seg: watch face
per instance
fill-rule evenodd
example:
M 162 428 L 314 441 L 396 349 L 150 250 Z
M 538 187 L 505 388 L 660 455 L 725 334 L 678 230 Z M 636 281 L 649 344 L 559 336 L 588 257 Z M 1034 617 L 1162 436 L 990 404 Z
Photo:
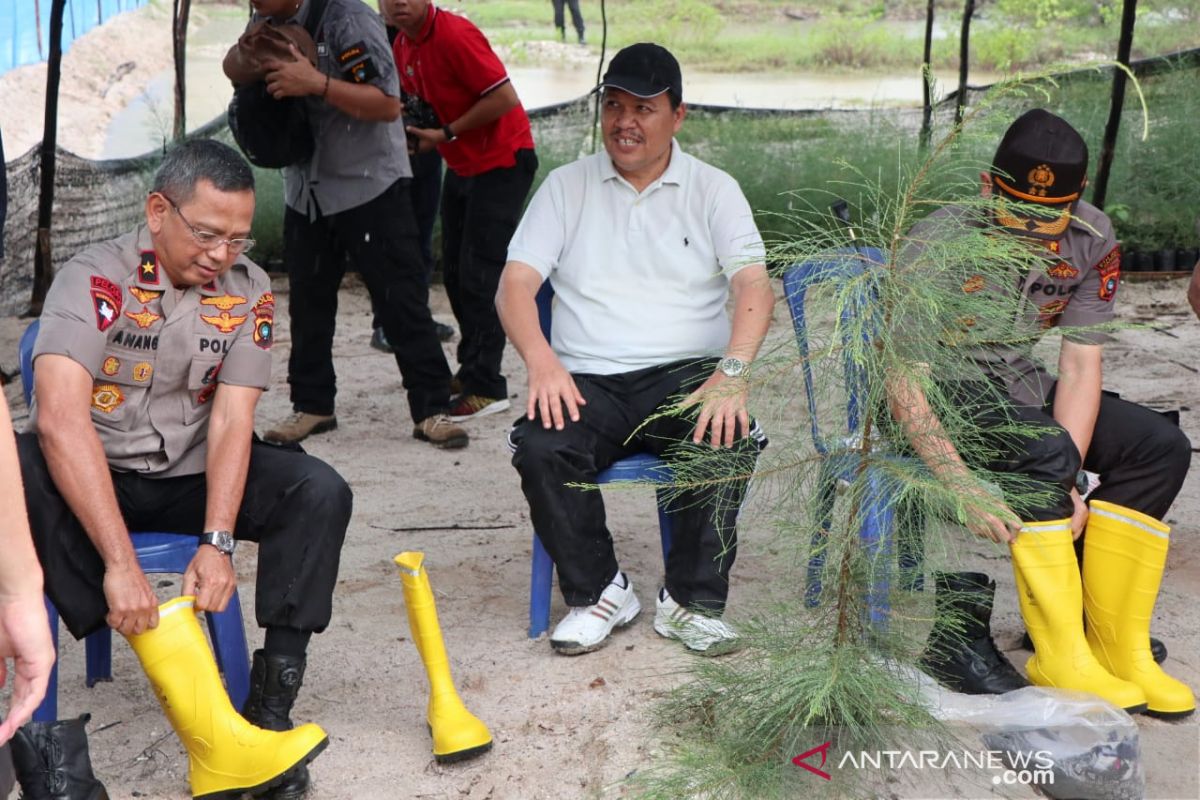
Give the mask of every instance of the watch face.
M 230 531 L 212 531 L 204 534 L 201 538 L 201 542 L 209 544 L 215 547 L 219 550 L 227 554 L 232 554 L 236 546 L 236 541 Z
M 734 357 L 727 357 L 720 362 L 719 369 L 726 375 L 730 377 L 738 377 L 745 371 L 746 365 L 743 361 Z

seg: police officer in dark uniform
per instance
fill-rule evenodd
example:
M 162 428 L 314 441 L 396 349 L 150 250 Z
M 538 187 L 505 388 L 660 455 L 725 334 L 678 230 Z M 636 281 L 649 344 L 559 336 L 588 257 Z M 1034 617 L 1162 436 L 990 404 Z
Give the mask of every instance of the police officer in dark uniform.
M 266 629 L 264 648 L 254 653 L 246 719 L 267 730 L 286 730 L 304 672 L 309 638 L 329 625 L 341 548 L 351 513 L 352 491 L 334 469 L 298 449 L 267 445 L 253 437 L 254 409 L 269 381 L 275 302 L 267 274 L 245 257 L 254 202 L 253 175 L 244 160 L 225 144 L 199 139 L 179 145 L 164 159 L 146 202 L 146 222 L 128 234 L 84 249 L 59 271 L 46 299 L 34 352 L 36 385 L 29 432 L 17 438 L 33 537 L 45 574 L 45 588 L 70 632 L 79 639 L 107 624 L 128 637 L 158 626 L 158 601 L 133 551 L 129 530 L 150 530 L 200 536 L 201 545 L 183 577 L 183 595 L 195 595 L 196 610 L 224 610 L 237 584 L 231 558 L 238 539 L 259 543 L 255 604 L 258 623 Z M 286 784 L 292 798 L 304 794 L 308 774 L 302 764 Z
M 1105 677 L 1069 679 L 1051 659 L 1089 649 L 1081 631 L 1057 620 L 1033 619 L 1025 604 L 1042 596 L 1042 609 L 1048 604 L 1045 583 L 1078 587 L 1079 575 L 1049 575 L 1028 561 L 1032 543 L 1062 533 L 1067 544 L 1090 529 L 1085 470 L 1100 477 L 1089 499 L 1161 521 L 1179 491 L 1190 464 L 1190 442 L 1174 423 L 1156 412 L 1101 391 L 1103 324 L 1113 321 L 1120 274 L 1120 251 L 1107 216 L 1080 197 L 1086 184 L 1088 152 L 1082 137 L 1065 121 L 1039 108 L 1023 114 L 1009 127 L 997 150 L 990 173 L 982 176 L 984 196 L 993 198 L 988 213 L 962 205 L 941 208 L 911 231 L 905 258 L 915 263 L 931 243 L 978 229 L 1020 237 L 1041 255 L 1034 269 L 1013 278 L 1015 285 L 999 285 L 994 276 L 966 276 L 960 290 L 1018 304 L 1008 332 L 988 342 L 986 333 L 965 330 L 976 372 L 972 379 L 946 382 L 945 389 L 977 427 L 995 457 L 980 467 L 1023 474 L 1047 490 L 1031 497 L 1007 497 L 1001 510 L 972 477 L 953 443 L 946 437 L 919 388 L 905 381 L 892 385 L 890 408 L 920 456 L 944 483 L 964 486 L 964 522 L 974 534 L 1000 542 L 1011 542 L 1024 611 L 1035 645 L 1042 632 L 1041 661 L 1031 660 L 1029 673 L 1036 683 L 1088 690 L 1115 698 L 1123 692 L 1099 688 Z M 924 665 L 951 689 L 975 693 L 1008 691 L 1025 683 L 992 644 L 985 614 L 965 637 L 934 627 Z M 1055 326 L 1064 327 L 1057 378 L 1034 359 L 1031 350 L 1039 335 Z M 938 578 L 940 587 L 987 595 L 987 577 L 971 572 L 967 580 Z M 1040 432 L 1022 437 L 1011 434 L 1013 421 Z M 1110 570 L 1107 580 L 1121 584 L 1123 576 Z M 1148 617 L 1139 648 L 1148 645 Z M 1058 606 L 1079 600 L 1066 596 Z

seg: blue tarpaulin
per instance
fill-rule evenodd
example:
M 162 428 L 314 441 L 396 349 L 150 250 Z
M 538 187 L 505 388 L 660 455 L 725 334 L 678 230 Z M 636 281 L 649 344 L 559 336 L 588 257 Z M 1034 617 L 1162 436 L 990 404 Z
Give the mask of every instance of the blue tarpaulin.
M 0 0 L 0 75 L 15 67 L 46 60 L 49 53 L 49 37 L 51 0 Z M 62 45 L 64 53 L 73 41 L 92 28 L 118 14 L 145 5 L 148 0 L 67 0 L 63 22 Z

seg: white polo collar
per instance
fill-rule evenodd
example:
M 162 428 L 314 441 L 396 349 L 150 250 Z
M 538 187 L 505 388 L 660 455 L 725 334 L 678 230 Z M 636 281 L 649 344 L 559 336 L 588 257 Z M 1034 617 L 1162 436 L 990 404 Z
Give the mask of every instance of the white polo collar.
M 643 193 L 664 184 L 681 185 L 684 181 L 686 168 L 683 162 L 682 151 L 676 139 L 672 138 L 671 147 L 671 154 L 667 168 L 654 182 L 647 186 Z M 622 177 L 613 164 L 611 158 L 607 157 L 600 160 L 599 168 L 603 183 L 616 178 L 632 188 L 626 179 Z

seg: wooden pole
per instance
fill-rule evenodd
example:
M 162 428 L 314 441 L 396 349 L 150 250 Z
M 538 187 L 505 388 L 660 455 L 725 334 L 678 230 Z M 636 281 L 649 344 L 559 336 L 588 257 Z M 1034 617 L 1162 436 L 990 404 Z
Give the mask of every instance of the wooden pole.
M 66 0 L 51 0 L 50 33 L 43 137 L 40 155 L 40 187 L 34 271 L 30 313 L 39 314 L 52 278 L 52 258 L 50 234 L 54 194 L 58 101 L 62 54 L 61 41 Z
M 960 39 L 960 51 L 959 80 L 956 107 L 956 124 L 961 124 L 964 115 L 967 99 L 967 83 L 969 67 L 969 36 L 971 19 L 975 8 L 975 0 L 965 0 Z
M 1107 185 L 1110 172 L 1115 153 L 1115 145 L 1122 115 L 1127 75 L 1123 69 L 1117 68 L 1114 73 L 1109 115 L 1103 137 L 1100 158 L 1093 187 L 1092 204 L 1103 210 L 1106 201 Z M 1124 0 L 1121 27 L 1118 45 L 1117 61 L 1128 69 L 1135 24 L 1137 0 Z
M 923 114 L 920 138 L 920 149 L 924 152 L 928 148 L 932 133 L 932 99 L 931 84 L 932 78 L 931 61 L 932 39 L 935 9 L 934 0 L 927 0 L 926 18 L 922 67 L 923 87 Z
M 186 60 L 186 39 L 191 0 L 173 0 L 173 50 L 175 74 L 175 87 L 174 96 L 175 102 L 174 115 L 173 138 L 177 143 L 186 137 L 186 82 L 185 78 Z

